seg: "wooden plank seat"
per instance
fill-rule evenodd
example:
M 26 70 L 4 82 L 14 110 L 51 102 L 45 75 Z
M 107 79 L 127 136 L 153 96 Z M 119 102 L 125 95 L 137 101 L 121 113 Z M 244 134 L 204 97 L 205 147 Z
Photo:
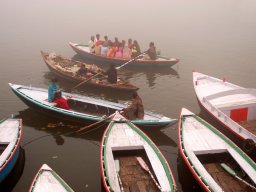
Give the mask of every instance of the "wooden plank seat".
M 240 125 L 250 132 L 256 135 L 256 120 L 252 120 L 250 121 L 244 121 L 238 122 Z

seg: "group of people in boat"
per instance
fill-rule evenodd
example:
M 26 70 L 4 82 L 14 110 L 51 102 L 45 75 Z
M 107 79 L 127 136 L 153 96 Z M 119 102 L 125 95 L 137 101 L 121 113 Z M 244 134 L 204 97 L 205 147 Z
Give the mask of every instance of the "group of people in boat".
M 137 57 L 142 54 L 140 47 L 137 41 L 137 40 L 128 39 L 128 40 L 127 44 L 125 40 L 120 41 L 116 36 L 113 42 L 107 37 L 109 36 L 104 36 L 104 40 L 101 40 L 100 34 L 96 34 L 96 36 L 91 36 L 91 38 L 89 42 L 89 47 L 90 53 L 92 53 L 98 55 L 116 58 L 125 59 L 131 59 Z M 143 59 L 148 60 L 155 60 L 157 59 L 157 55 L 156 48 L 154 44 L 154 42 L 150 42 L 148 50 L 144 53 Z
M 138 92 L 134 92 L 132 96 L 132 99 L 128 106 L 120 111 L 123 116 L 130 120 L 139 119 L 143 119 L 144 117 L 144 108 L 142 100 L 137 93 Z M 67 101 L 67 99 L 72 99 L 70 98 L 65 99 L 62 95 L 62 93 L 58 84 L 58 79 L 53 77 L 48 87 L 48 102 L 57 104 L 57 107 L 68 110 L 72 110 L 71 109 Z

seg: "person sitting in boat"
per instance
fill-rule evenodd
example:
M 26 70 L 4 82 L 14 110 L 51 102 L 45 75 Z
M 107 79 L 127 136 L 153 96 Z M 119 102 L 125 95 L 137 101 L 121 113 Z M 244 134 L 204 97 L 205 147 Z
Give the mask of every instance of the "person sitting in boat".
M 104 36 L 104 40 L 102 44 L 101 51 L 101 55 L 103 56 L 107 56 L 108 49 L 108 45 L 109 41 L 107 36 Z
M 55 95 L 56 92 L 60 90 L 58 83 L 58 79 L 56 78 L 52 78 L 50 83 L 48 87 L 48 102 L 53 102 Z
M 67 100 L 63 97 L 62 96 L 61 91 L 57 91 L 55 94 L 55 98 L 54 98 L 53 102 L 57 104 L 57 108 L 58 107 L 62 109 L 70 110 L 70 106 L 68 104 Z
M 101 47 L 103 42 L 104 41 L 100 40 L 100 35 L 98 34 L 96 34 L 95 45 L 95 54 L 100 55 L 101 55 Z
M 93 36 L 91 36 L 91 38 L 88 44 L 90 52 L 91 53 L 95 53 L 95 37 Z
M 123 56 L 123 45 L 124 44 L 120 43 L 119 44 L 116 51 L 115 56 L 115 58 L 122 58 Z
M 129 38 L 128 41 L 128 46 L 131 50 L 133 47 L 133 43 L 131 38 Z
M 113 43 L 113 47 L 119 47 L 120 43 L 117 37 L 116 36 Z
M 86 76 L 87 72 L 88 74 L 88 69 L 86 68 L 84 64 L 81 64 L 80 68 L 76 73 L 76 75 L 81 76 Z
M 116 47 L 114 47 L 112 42 L 109 42 L 108 47 L 108 51 L 107 56 L 110 57 L 114 57 L 116 52 Z
M 149 48 L 146 52 L 146 53 L 143 58 L 143 59 L 148 60 L 156 60 L 157 58 L 156 48 L 153 42 L 150 42 L 149 47 Z
M 108 78 L 107 78 L 109 83 L 114 84 L 118 83 L 117 82 L 117 70 L 114 66 L 114 64 L 110 64 L 110 67 L 104 74 L 108 76 Z
M 123 47 L 123 58 L 126 59 L 130 59 L 131 57 L 131 50 L 127 44 L 126 46 L 126 42 L 124 40 L 122 41 Z
M 140 47 L 137 41 L 135 40 L 134 40 L 132 49 L 132 53 L 131 57 L 134 58 L 140 55 L 141 53 Z
M 130 120 L 139 119 L 143 119 L 144 117 L 144 108 L 142 100 L 137 93 L 138 92 L 134 92 L 132 97 L 133 97 L 131 102 L 128 106 L 128 107 L 122 110 L 121 113 L 123 116 Z

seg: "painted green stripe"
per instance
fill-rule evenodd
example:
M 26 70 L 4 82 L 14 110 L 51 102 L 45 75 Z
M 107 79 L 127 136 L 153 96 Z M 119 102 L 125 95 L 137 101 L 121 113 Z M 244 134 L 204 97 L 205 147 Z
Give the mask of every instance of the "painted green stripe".
M 127 121 L 126 124 L 127 124 L 137 133 L 146 141 L 153 150 L 158 157 L 162 165 L 163 166 L 167 177 L 170 185 L 170 189 L 171 187 L 172 191 L 176 191 L 175 190 L 174 182 L 171 176 L 171 172 L 170 174 L 169 169 L 167 165 L 167 161 L 165 159 L 159 151 L 159 150 L 149 139 L 141 130 L 134 126 L 131 122 Z
M 229 139 L 220 132 L 215 128 L 206 122 L 202 119 L 196 116 L 193 117 L 196 119 L 208 128 L 213 132 L 219 137 L 222 139 L 230 146 L 241 156 L 242 156 L 244 160 L 245 159 L 248 164 L 250 164 L 250 166 L 254 168 L 255 171 L 256 169 L 256 165 L 242 150 L 238 147 Z

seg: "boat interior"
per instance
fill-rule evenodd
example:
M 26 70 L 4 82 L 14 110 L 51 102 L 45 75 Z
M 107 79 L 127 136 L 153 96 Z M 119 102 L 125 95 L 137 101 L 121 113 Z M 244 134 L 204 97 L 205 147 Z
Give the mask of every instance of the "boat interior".
M 4 152 L 8 145 L 8 143 L 0 143 L 0 155 Z
M 149 167 L 150 171 L 154 176 L 155 179 L 157 179 L 152 168 L 148 158 L 144 149 L 135 149 L 133 150 L 123 150 L 113 151 L 114 160 L 118 160 L 119 162 L 119 170 L 120 168 L 119 174 L 124 191 L 125 192 L 142 192 L 146 191 L 155 192 L 159 191 L 159 190 L 147 171 L 144 170 L 139 163 L 136 158 L 137 157 L 141 157 L 147 165 Z
M 222 168 L 221 163 L 223 163 L 229 166 L 237 175 L 239 177 L 255 187 L 256 187 L 256 186 L 250 178 L 245 172 L 238 164 L 228 152 L 224 152 L 220 153 L 210 154 L 205 154 L 197 155 L 197 157 L 204 167 L 209 173 L 212 177 L 225 192 L 239 192 L 244 191 L 251 192 L 256 191 L 250 187 L 231 175 L 225 170 Z

